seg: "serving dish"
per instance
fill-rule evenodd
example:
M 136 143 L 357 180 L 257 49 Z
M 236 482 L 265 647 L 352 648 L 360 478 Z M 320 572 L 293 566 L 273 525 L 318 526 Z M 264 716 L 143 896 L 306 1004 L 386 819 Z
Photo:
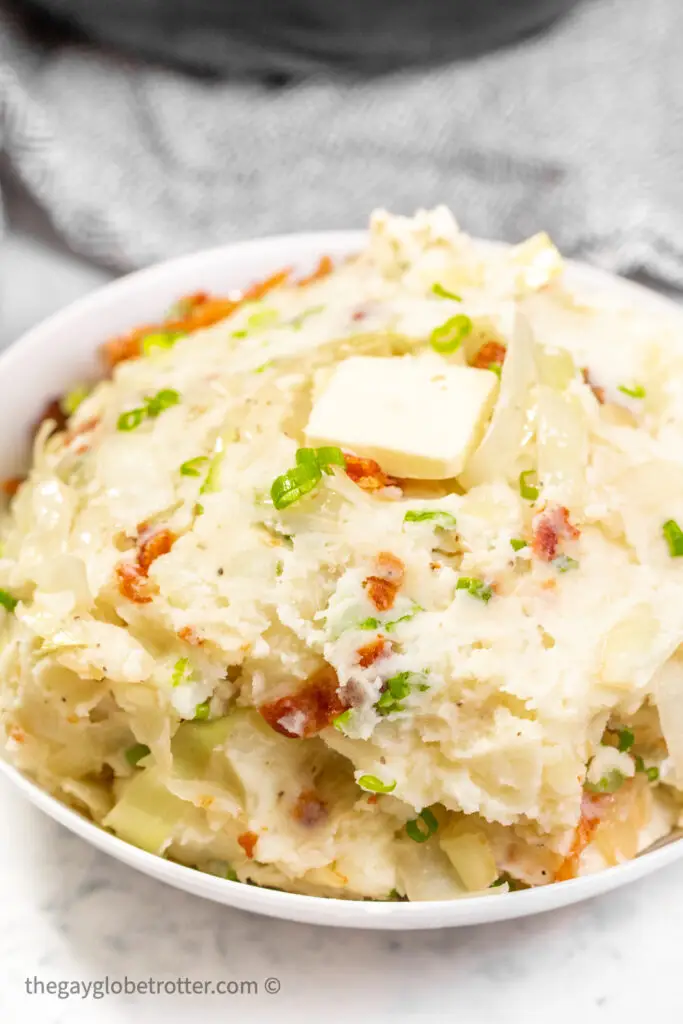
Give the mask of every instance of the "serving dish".
M 5 443 L 0 459 L 0 473 L 6 477 L 18 472 L 27 459 L 27 438 L 46 401 L 67 389 L 76 380 L 99 375 L 98 347 L 106 337 L 152 319 L 180 295 L 200 288 L 224 294 L 289 264 L 305 274 L 323 252 L 338 259 L 361 248 L 366 236 L 360 232 L 337 232 L 266 239 L 212 250 L 166 263 L 124 278 L 89 296 L 31 331 L 0 358 L 0 423 Z M 552 909 L 613 889 L 683 856 L 683 844 L 678 842 L 601 873 L 526 891 L 420 903 L 330 900 L 260 889 L 204 874 L 143 852 L 100 829 L 48 795 L 4 761 L 0 768 L 36 806 L 99 848 L 159 880 L 216 901 L 269 915 L 307 922 L 341 926 L 397 929 L 454 926 L 500 920 Z M 582 289 L 671 310 L 672 303 L 643 289 L 591 268 L 569 265 L 568 281 Z

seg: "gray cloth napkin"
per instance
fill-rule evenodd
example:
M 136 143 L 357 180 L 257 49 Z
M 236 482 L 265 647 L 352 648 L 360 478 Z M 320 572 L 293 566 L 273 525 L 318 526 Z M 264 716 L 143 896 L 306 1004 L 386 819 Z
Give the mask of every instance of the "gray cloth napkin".
M 288 231 L 361 226 L 376 205 L 403 212 L 443 202 L 451 206 L 464 228 L 477 235 L 515 240 L 545 227 L 565 251 L 625 273 L 641 272 L 683 287 L 683 73 L 682 69 L 683 5 L 680 0 L 590 0 L 544 35 L 470 62 L 354 83 L 337 79 L 307 80 L 278 90 L 254 82 L 206 82 L 74 45 L 45 54 L 20 34 L 0 10 L 0 150 L 73 249 L 123 269 L 236 239 Z

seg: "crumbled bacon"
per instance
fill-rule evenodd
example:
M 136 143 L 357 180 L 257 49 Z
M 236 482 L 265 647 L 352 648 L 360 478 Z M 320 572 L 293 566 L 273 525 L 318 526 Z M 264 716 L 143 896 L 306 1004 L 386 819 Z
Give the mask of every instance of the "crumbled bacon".
M 151 602 L 152 598 L 150 591 L 153 589 L 145 573 L 135 564 L 120 562 L 116 567 L 116 573 L 120 593 L 134 603 L 143 604 Z
M 583 368 L 582 371 L 583 380 L 590 389 L 600 405 L 605 403 L 605 388 L 595 385 L 591 380 L 588 368 Z
M 137 555 L 137 561 L 141 571 L 146 575 L 152 563 L 158 558 L 165 554 L 169 553 L 176 539 L 176 535 L 167 528 L 155 528 L 143 523 L 138 528 Z
M 404 578 L 405 568 L 403 562 L 396 556 L 389 552 L 380 552 L 376 559 L 377 573 L 366 578 L 363 583 L 370 599 L 379 611 L 386 611 L 391 609 Z
M 242 847 L 246 854 L 247 858 L 252 859 L 254 858 L 254 850 L 259 838 L 258 834 L 252 831 L 248 831 L 241 834 L 237 837 L 238 844 Z
M 384 472 L 375 460 L 344 453 L 345 470 L 348 477 L 362 489 L 371 492 L 392 486 L 397 486 L 397 481 Z
M 292 813 L 293 817 L 304 826 L 313 827 L 320 824 L 327 818 L 328 814 L 327 806 L 318 796 L 314 790 L 304 790 L 299 796 L 293 808 Z
M 333 263 L 331 259 L 328 255 L 323 255 L 320 259 L 318 265 L 312 273 L 296 282 L 298 287 L 303 287 L 319 280 L 329 275 L 333 269 Z
M 369 667 L 382 657 L 388 656 L 391 652 L 391 646 L 384 637 L 378 636 L 372 641 L 360 647 L 357 652 L 360 667 L 365 668 Z
M 474 367 L 487 369 L 492 364 L 503 365 L 507 352 L 506 347 L 501 343 L 494 341 L 488 341 L 479 349 L 470 365 Z
M 555 873 L 555 881 L 562 881 L 577 877 L 581 855 L 590 842 L 606 809 L 612 804 L 613 798 L 609 795 L 584 793 L 581 805 L 581 812 L 569 853 Z
M 235 299 L 214 297 L 204 292 L 196 292 L 180 300 L 174 313 L 163 322 L 140 326 L 124 335 L 112 338 L 103 345 L 103 353 L 106 364 L 110 369 L 119 363 L 140 356 L 142 349 L 142 340 L 147 335 L 155 333 L 172 333 L 189 334 L 212 325 L 228 317 L 243 303 L 260 299 L 271 290 L 286 282 L 291 272 L 291 268 L 286 268 L 261 281 L 254 283 Z
M 532 547 L 533 553 L 542 560 L 550 562 L 556 557 L 559 543 L 561 539 L 577 539 L 580 532 L 569 520 L 569 510 L 563 506 L 553 506 L 542 511 L 534 518 Z
M 189 626 L 185 626 L 180 629 L 177 634 L 178 638 L 192 646 L 202 646 L 204 643 L 204 639 L 197 633 L 193 627 Z
M 5 494 L 6 495 L 11 498 L 15 495 L 20 487 L 25 481 L 27 477 L 20 476 L 16 476 L 3 480 L 2 485 L 2 489 Z
M 331 666 L 325 666 L 316 673 L 296 692 L 263 705 L 259 709 L 260 714 L 274 730 L 290 738 L 308 738 L 330 725 L 333 719 L 347 709 L 338 691 L 338 679 Z
M 368 314 L 365 310 L 360 309 L 353 312 L 351 318 L 353 321 L 358 322 L 366 319 Z

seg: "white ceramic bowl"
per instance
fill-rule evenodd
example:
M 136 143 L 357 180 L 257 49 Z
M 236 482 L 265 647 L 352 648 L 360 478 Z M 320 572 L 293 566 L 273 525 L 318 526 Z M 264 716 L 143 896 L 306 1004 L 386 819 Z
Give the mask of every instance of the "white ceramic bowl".
M 180 295 L 201 289 L 223 294 L 290 264 L 300 271 L 309 271 L 323 252 L 339 258 L 361 248 L 366 236 L 361 232 L 332 232 L 278 237 L 219 248 L 164 263 L 119 280 L 81 300 L 29 332 L 0 357 L 0 478 L 12 475 L 26 465 L 29 432 L 47 402 L 78 380 L 98 375 L 98 347 L 108 336 L 159 317 Z M 91 844 L 148 875 L 208 899 L 274 917 L 334 926 L 397 930 L 467 925 L 502 920 L 554 909 L 608 891 L 635 880 L 683 856 L 681 841 L 599 874 L 526 891 L 426 903 L 357 902 L 302 896 L 253 887 L 213 877 L 146 853 L 105 832 L 47 794 L 0 757 L 0 769 L 31 802 Z M 575 285 L 633 303 L 676 309 L 670 301 L 599 271 L 574 264 L 567 271 Z

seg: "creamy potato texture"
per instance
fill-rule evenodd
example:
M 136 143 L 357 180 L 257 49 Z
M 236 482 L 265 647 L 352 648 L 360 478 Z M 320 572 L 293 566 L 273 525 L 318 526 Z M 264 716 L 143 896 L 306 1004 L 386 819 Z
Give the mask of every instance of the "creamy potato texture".
M 408 219 L 375 213 L 366 250 L 333 268 L 327 259 L 303 284 L 280 275 L 234 302 L 193 295 L 157 327 L 111 343 L 112 376 L 93 387 L 64 424 L 47 421 L 39 431 L 29 475 L 9 505 L 2 527 L 0 713 L 8 756 L 44 787 L 131 843 L 223 877 L 326 897 L 439 899 L 563 880 L 631 857 L 678 823 L 683 769 L 683 336 L 680 319 L 570 290 L 558 252 L 542 234 L 510 250 L 490 248 L 461 234 L 448 211 L 440 209 Z

